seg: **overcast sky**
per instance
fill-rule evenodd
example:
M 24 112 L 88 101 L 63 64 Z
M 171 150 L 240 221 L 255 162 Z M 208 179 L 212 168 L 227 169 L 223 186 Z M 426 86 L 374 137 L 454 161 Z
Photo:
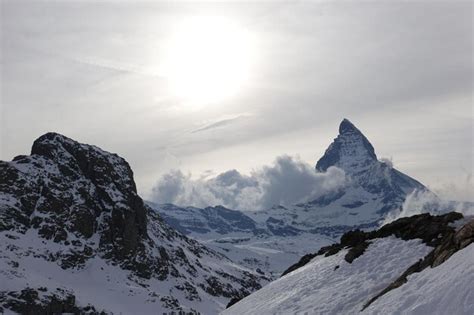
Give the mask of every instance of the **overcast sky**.
M 394 2 L 298 2 L 222 3 L 216 4 L 151 2 L 25 1 L 1 1 L 1 160 L 11 160 L 15 155 L 29 153 L 33 141 L 45 132 L 55 131 L 82 142 L 93 144 L 119 154 L 128 160 L 133 168 L 140 193 L 147 198 L 160 177 L 172 169 L 179 169 L 196 177 L 236 169 L 245 174 L 256 168 L 270 164 L 280 155 L 299 155 L 303 161 L 314 164 L 337 134 L 338 123 L 346 116 L 371 140 L 379 157 L 392 158 L 395 167 L 450 197 L 474 200 L 473 167 L 473 2 Z M 252 36 L 253 45 L 252 66 L 245 81 L 236 93 L 215 103 L 193 107 L 170 95 L 168 79 L 153 71 L 165 56 L 170 37 L 177 23 L 201 16 L 217 16 L 230 21 Z

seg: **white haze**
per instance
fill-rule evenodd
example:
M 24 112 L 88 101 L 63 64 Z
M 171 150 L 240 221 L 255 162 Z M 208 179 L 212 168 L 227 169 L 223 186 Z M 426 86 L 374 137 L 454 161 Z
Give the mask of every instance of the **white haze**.
M 152 198 L 155 203 L 171 203 L 179 205 L 202 207 L 216 205 L 222 205 L 231 209 L 250 210 L 259 210 L 268 208 L 274 205 L 290 205 L 313 200 L 330 191 L 340 188 L 346 184 L 346 179 L 344 171 L 335 167 L 330 167 L 325 173 L 317 173 L 312 166 L 298 158 L 287 156 L 276 157 L 274 164 L 270 166 L 265 166 L 251 172 L 250 176 L 241 174 L 236 170 L 230 170 L 222 173 L 215 177 L 208 179 L 202 177 L 198 179 L 192 179 L 190 174 L 185 174 L 179 170 L 171 171 L 160 178 L 153 190 Z
M 407 196 L 401 208 L 393 211 L 387 215 L 382 225 L 392 222 L 397 219 L 424 213 L 439 214 L 454 211 L 461 213 L 464 215 L 474 215 L 474 203 L 448 200 L 441 198 L 436 194 L 430 191 L 422 191 L 416 190 Z

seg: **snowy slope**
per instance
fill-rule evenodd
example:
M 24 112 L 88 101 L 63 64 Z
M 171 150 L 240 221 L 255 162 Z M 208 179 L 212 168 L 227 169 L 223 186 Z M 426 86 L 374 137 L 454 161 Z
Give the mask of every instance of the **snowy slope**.
M 441 216 L 432 216 L 428 214 L 400 219 L 371 233 L 353 232 L 345 234 L 341 240 L 341 244 L 336 244 L 302 260 L 286 275 L 271 283 L 225 310 L 222 314 L 419 314 L 472 314 L 474 310 L 473 298 L 474 286 L 473 278 L 474 240 L 474 221 L 472 217 L 462 220 L 459 214 L 453 213 Z M 366 307 L 374 299 L 373 303 Z
M 273 282 L 226 310 L 221 314 L 291 314 L 308 312 L 308 314 L 354 314 L 360 311 L 368 296 L 375 294 L 386 286 L 408 267 L 429 252 L 429 248 L 418 239 L 407 242 L 392 237 L 378 240 L 371 244 L 365 254 L 350 265 L 343 259 L 348 250 L 344 250 L 333 256 L 328 257 L 318 256 L 309 264 Z
M 239 266 L 223 255 L 178 232 L 165 223 L 156 212 L 147 206 L 137 194 L 132 172 L 127 162 L 120 157 L 93 146 L 82 144 L 58 134 L 49 133 L 34 141 L 31 156 L 18 156 L 11 162 L 0 161 L 0 308 L 23 313 L 41 313 L 48 309 L 57 312 L 103 311 L 126 314 L 152 314 L 182 310 L 191 313 L 217 314 L 232 298 L 245 295 L 261 287 L 266 278 L 252 270 Z
M 456 253 L 448 260 L 435 268 L 425 270 L 421 273 L 416 273 L 410 276 L 407 283 L 382 297 L 367 308 L 365 312 L 373 314 L 401 313 L 410 314 L 437 314 L 441 315 L 448 314 L 464 314 L 469 315 L 474 313 L 474 245 L 472 244 L 464 249 Z

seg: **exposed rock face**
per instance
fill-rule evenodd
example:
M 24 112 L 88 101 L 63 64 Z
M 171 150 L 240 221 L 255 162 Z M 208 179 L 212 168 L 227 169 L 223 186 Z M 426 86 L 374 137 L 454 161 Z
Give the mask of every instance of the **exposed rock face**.
M 339 127 L 339 135 L 327 149 L 323 157 L 319 159 L 316 165 L 316 170 L 321 171 L 326 171 L 331 166 L 337 166 L 350 173 L 356 173 L 367 169 L 377 158 L 374 148 L 365 136 L 347 119 L 343 119 Z
M 437 246 L 433 252 L 433 260 L 430 267 L 436 267 L 444 262 L 456 252 L 466 247 L 474 242 L 474 220 L 471 220 L 466 224 L 458 231 L 449 237 L 446 238 L 441 244 Z
M 9 230 L 13 228 L 23 232 L 32 225 L 40 231 L 40 235 L 47 239 L 53 239 L 57 242 L 67 241 L 68 233 L 79 234 L 86 239 L 91 237 L 97 231 L 100 235 L 100 245 L 109 256 L 119 260 L 125 257 L 136 253 L 142 241 L 147 238 L 146 226 L 147 222 L 145 205 L 137 194 L 132 171 L 125 160 L 114 154 L 109 154 L 94 146 L 83 145 L 56 133 L 47 133 L 33 143 L 31 156 L 20 156 L 11 163 L 2 162 L 0 166 L 1 190 L 9 199 L 18 201 L 6 210 L 1 211 L 2 218 L 0 230 Z M 55 214 L 46 218 L 45 214 Z M 96 221 L 101 218 L 100 226 Z
M 17 313 L 26 315 L 51 314 L 95 314 L 106 315 L 106 312 L 99 312 L 92 306 L 78 307 L 76 304 L 75 296 L 70 292 L 59 289 L 56 289 L 55 292 L 48 292 L 47 288 L 43 287 L 37 288 L 39 289 L 27 288 L 20 291 L 2 292 L 0 294 L 0 300 L 6 301 L 3 306 L 4 307 Z
M 11 281 L 28 279 L 28 275 L 21 276 L 17 271 L 28 256 L 51 263 L 64 270 L 81 270 L 91 265 L 92 261 L 103 261 L 111 266 L 117 266 L 131 278 L 135 277 L 140 285 L 149 286 L 146 282 L 156 280 L 172 282 L 171 286 L 186 294 L 179 300 L 173 297 L 171 289 L 168 298 L 160 294 L 162 303 L 168 305 L 177 305 L 176 310 L 189 301 L 198 299 L 205 303 L 205 296 L 230 298 L 247 294 L 260 287 L 260 282 L 265 278 L 246 270 L 237 268 L 225 257 L 184 236 L 169 226 L 138 197 L 131 167 L 125 160 L 117 155 L 106 152 L 97 147 L 80 143 L 56 133 L 47 133 L 34 142 L 30 156 L 18 156 L 11 162 L 0 161 L 0 238 L 3 246 L 0 250 L 9 254 L 0 258 L 0 262 L 12 267 L 11 272 L 5 271 Z M 11 297 L 19 293 L 5 292 L 1 287 L 0 304 L 11 309 Z M 65 283 L 65 289 L 74 291 L 70 284 Z M 27 247 L 26 243 L 36 243 L 40 245 Z M 222 262 L 222 268 L 216 268 L 218 262 Z M 72 307 L 63 310 L 76 312 Z M 46 307 L 45 301 L 39 307 Z

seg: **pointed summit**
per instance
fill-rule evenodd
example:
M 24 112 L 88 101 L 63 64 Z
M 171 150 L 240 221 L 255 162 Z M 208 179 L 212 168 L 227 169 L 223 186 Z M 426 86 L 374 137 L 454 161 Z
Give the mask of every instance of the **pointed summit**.
M 344 118 L 341 122 L 339 126 L 339 134 L 342 134 L 350 132 L 356 132 L 361 133 L 348 119 Z
M 377 161 L 377 158 L 373 147 L 366 137 L 362 133 L 358 128 L 347 119 L 343 119 L 339 127 L 339 135 L 327 149 L 323 157 L 316 163 L 316 171 L 325 171 L 331 166 L 336 166 L 343 169 L 347 173 L 356 173 L 368 167 L 372 162 Z
M 343 119 L 339 127 L 339 134 L 318 161 L 316 165 L 316 170 L 322 172 L 326 171 L 329 167 L 334 166 L 341 169 L 361 186 L 368 191 L 374 193 L 384 192 L 386 200 L 391 200 L 396 204 L 403 201 L 407 195 L 415 189 L 423 190 L 426 189 L 422 184 L 408 176 L 398 171 L 391 166 L 377 160 L 374 148 L 368 140 L 357 127 L 347 119 Z

